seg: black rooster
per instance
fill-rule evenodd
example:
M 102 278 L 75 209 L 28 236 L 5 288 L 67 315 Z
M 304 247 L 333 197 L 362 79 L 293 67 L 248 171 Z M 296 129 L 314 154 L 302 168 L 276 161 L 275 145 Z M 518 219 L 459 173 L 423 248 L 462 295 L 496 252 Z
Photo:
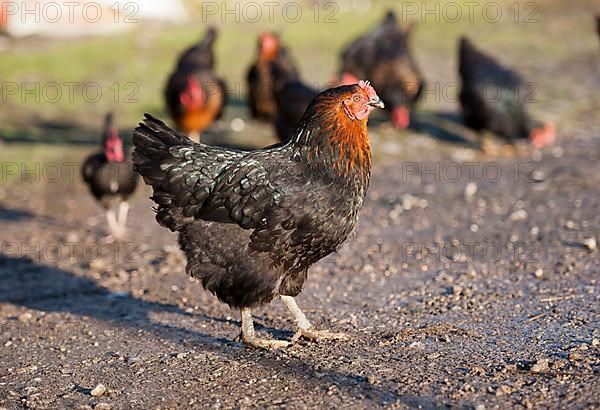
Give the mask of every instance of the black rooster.
M 89 187 L 92 194 L 106 211 L 106 216 L 111 236 L 110 238 L 117 241 L 123 239 L 126 231 L 126 223 L 129 207 L 127 200 L 135 191 L 139 177 L 133 170 L 131 161 L 125 154 L 122 141 L 113 121 L 113 116 L 110 112 L 105 118 L 102 136 L 102 143 L 103 151 L 89 156 L 85 161 L 82 167 L 82 176 L 84 181 Z
M 287 143 L 247 152 L 194 143 L 150 116 L 133 133 L 135 168 L 153 188 L 153 199 L 157 205 L 157 222 L 179 233 L 179 243 L 187 257 L 187 273 L 198 279 L 223 302 L 241 310 L 242 324 L 242 341 L 251 346 L 269 348 L 287 346 L 289 342 L 257 338 L 254 331 L 251 309 L 280 297 L 294 316 L 299 328 L 296 336 L 315 340 L 340 335 L 315 330 L 292 298 L 300 293 L 311 265 L 337 249 L 353 231 L 368 188 L 371 165 L 371 154 L 367 131 L 367 120 L 374 107 L 383 107 L 383 103 L 369 84 L 362 81 L 358 84 L 330 89 L 317 96 L 306 111 L 296 131 Z

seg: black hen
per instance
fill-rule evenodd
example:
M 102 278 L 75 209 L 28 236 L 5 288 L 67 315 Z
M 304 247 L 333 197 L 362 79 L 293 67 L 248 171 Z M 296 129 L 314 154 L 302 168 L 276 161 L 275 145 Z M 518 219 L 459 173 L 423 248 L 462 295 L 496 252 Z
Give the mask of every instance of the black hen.
M 465 125 L 477 130 L 488 130 L 512 143 L 519 139 L 530 139 L 535 146 L 540 147 L 553 142 L 555 138 L 555 130 L 552 124 L 543 125 L 532 120 L 527 111 L 524 103 L 530 94 L 527 85 L 518 73 L 501 65 L 496 61 L 475 48 L 468 39 L 462 37 L 460 41 L 459 60 L 459 70 L 462 82 L 460 97 Z
M 214 58 L 213 47 L 217 34 L 215 29 L 210 27 L 201 42 L 182 53 L 173 72 L 169 78 L 165 90 L 165 99 L 168 110 L 178 127 L 194 140 L 199 141 L 201 132 L 208 127 L 221 116 L 226 100 L 226 87 L 225 82 L 214 74 Z
M 327 90 L 314 99 L 289 142 L 250 152 L 242 152 L 225 148 L 193 143 L 150 116 L 133 133 L 135 167 L 153 189 L 157 207 L 157 222 L 179 233 L 179 242 L 187 257 L 187 272 L 198 279 L 222 301 L 242 311 L 242 340 L 249 345 L 261 347 L 284 347 L 287 342 L 260 339 L 255 336 L 250 309 L 267 303 L 280 296 L 299 323 L 298 335 L 313 339 L 336 335 L 314 330 L 293 299 L 301 291 L 310 266 L 339 247 L 353 230 L 365 197 L 370 175 L 371 160 L 367 129 L 368 116 L 374 108 L 384 106 L 367 82 Z
M 289 140 L 299 123 L 305 111 L 308 107 L 313 99 L 318 95 L 318 91 L 312 88 L 299 80 L 293 80 L 285 83 L 275 89 L 275 97 L 277 108 L 277 116 L 275 120 L 275 127 L 277 135 L 280 141 L 284 142 Z
M 342 73 L 350 73 L 359 78 L 363 78 L 367 75 L 375 61 L 375 55 L 377 51 L 377 47 L 379 42 L 396 29 L 397 25 L 397 20 L 395 15 L 392 11 L 388 11 L 382 22 L 371 31 L 357 38 L 350 43 L 346 47 L 342 52 L 341 56 L 342 62 Z
M 424 80 L 409 50 L 409 45 L 411 26 L 403 28 L 398 24 L 395 14 L 389 10 L 382 22 L 371 31 L 355 40 L 346 47 L 342 53 L 342 76 L 346 73 L 359 77 L 366 77 L 370 79 L 374 87 L 379 90 L 380 95 L 385 103 L 393 124 L 399 128 L 407 128 L 410 123 L 410 113 L 421 96 L 424 88 Z
M 284 66 L 275 60 L 271 66 L 273 85 L 273 90 L 276 106 L 276 114 L 274 123 L 276 132 L 280 141 L 284 142 L 288 140 L 296 129 L 305 111 L 308 107 L 313 99 L 319 94 L 319 90 L 316 89 L 303 82 L 295 72 L 292 76 L 284 63 Z M 358 83 L 358 79 L 351 75 L 346 74 L 340 78 L 334 80 L 329 86 L 351 85 Z M 325 88 L 329 88 L 326 84 Z
M 102 143 L 103 151 L 89 156 L 85 161 L 82 167 L 82 176 L 84 181 L 89 187 L 92 194 L 106 211 L 106 216 L 112 239 L 119 240 L 123 238 L 126 228 L 126 221 L 129 208 L 128 199 L 135 191 L 139 177 L 133 170 L 130 160 L 124 151 L 123 143 L 113 122 L 113 115 L 110 113 L 106 115 L 102 136 Z

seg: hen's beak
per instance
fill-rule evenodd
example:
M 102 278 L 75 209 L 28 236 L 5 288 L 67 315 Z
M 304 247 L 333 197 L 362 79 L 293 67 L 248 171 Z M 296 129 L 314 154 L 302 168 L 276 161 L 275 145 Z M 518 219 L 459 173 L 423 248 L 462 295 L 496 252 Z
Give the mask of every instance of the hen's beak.
M 382 108 L 382 110 L 385 106 L 384 103 L 381 99 L 378 98 L 372 99 L 366 104 L 372 107 L 378 108 Z

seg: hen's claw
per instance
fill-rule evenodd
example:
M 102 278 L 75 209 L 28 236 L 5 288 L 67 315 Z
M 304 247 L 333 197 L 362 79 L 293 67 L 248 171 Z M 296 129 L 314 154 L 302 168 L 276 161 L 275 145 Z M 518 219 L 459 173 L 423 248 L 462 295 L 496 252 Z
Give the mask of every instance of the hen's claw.
M 324 340 L 349 340 L 349 337 L 344 333 L 333 332 L 326 330 L 304 329 L 298 329 L 298 330 L 292 339 L 292 343 L 296 343 L 299 339 L 303 338 L 309 341 L 317 343 Z
M 240 338 L 245 345 L 249 347 L 269 350 L 283 348 L 290 346 L 290 342 L 281 340 L 263 339 L 256 336 L 251 313 L 250 308 L 241 308 L 241 312 L 242 326 Z
M 281 340 L 265 339 L 254 337 L 256 338 L 247 338 L 243 337 L 242 342 L 247 346 L 252 348 L 256 348 L 268 350 L 273 350 L 281 348 L 285 348 L 291 346 L 291 342 Z

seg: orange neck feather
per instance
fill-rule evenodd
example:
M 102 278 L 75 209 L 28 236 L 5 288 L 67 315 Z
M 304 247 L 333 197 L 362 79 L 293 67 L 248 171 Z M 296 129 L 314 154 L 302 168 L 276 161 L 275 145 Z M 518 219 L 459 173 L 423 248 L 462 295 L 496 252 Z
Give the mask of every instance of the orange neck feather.
M 295 136 L 295 141 L 307 147 L 307 160 L 317 168 L 333 177 L 341 178 L 353 183 L 356 178 L 368 183 L 371 167 L 371 152 L 367 129 L 367 119 L 359 120 L 349 118 L 337 100 L 328 101 L 326 100 L 313 107 L 312 112 L 307 112 L 301 125 L 302 131 Z
M 371 168 L 371 149 L 368 137 L 367 124 L 367 119 L 359 120 L 349 119 L 343 109 L 339 109 L 337 114 L 339 118 L 338 121 L 338 129 L 330 134 L 330 144 L 334 147 L 333 152 L 338 152 L 338 157 L 334 165 L 339 174 L 347 176 L 353 173 L 355 166 L 363 170 Z

